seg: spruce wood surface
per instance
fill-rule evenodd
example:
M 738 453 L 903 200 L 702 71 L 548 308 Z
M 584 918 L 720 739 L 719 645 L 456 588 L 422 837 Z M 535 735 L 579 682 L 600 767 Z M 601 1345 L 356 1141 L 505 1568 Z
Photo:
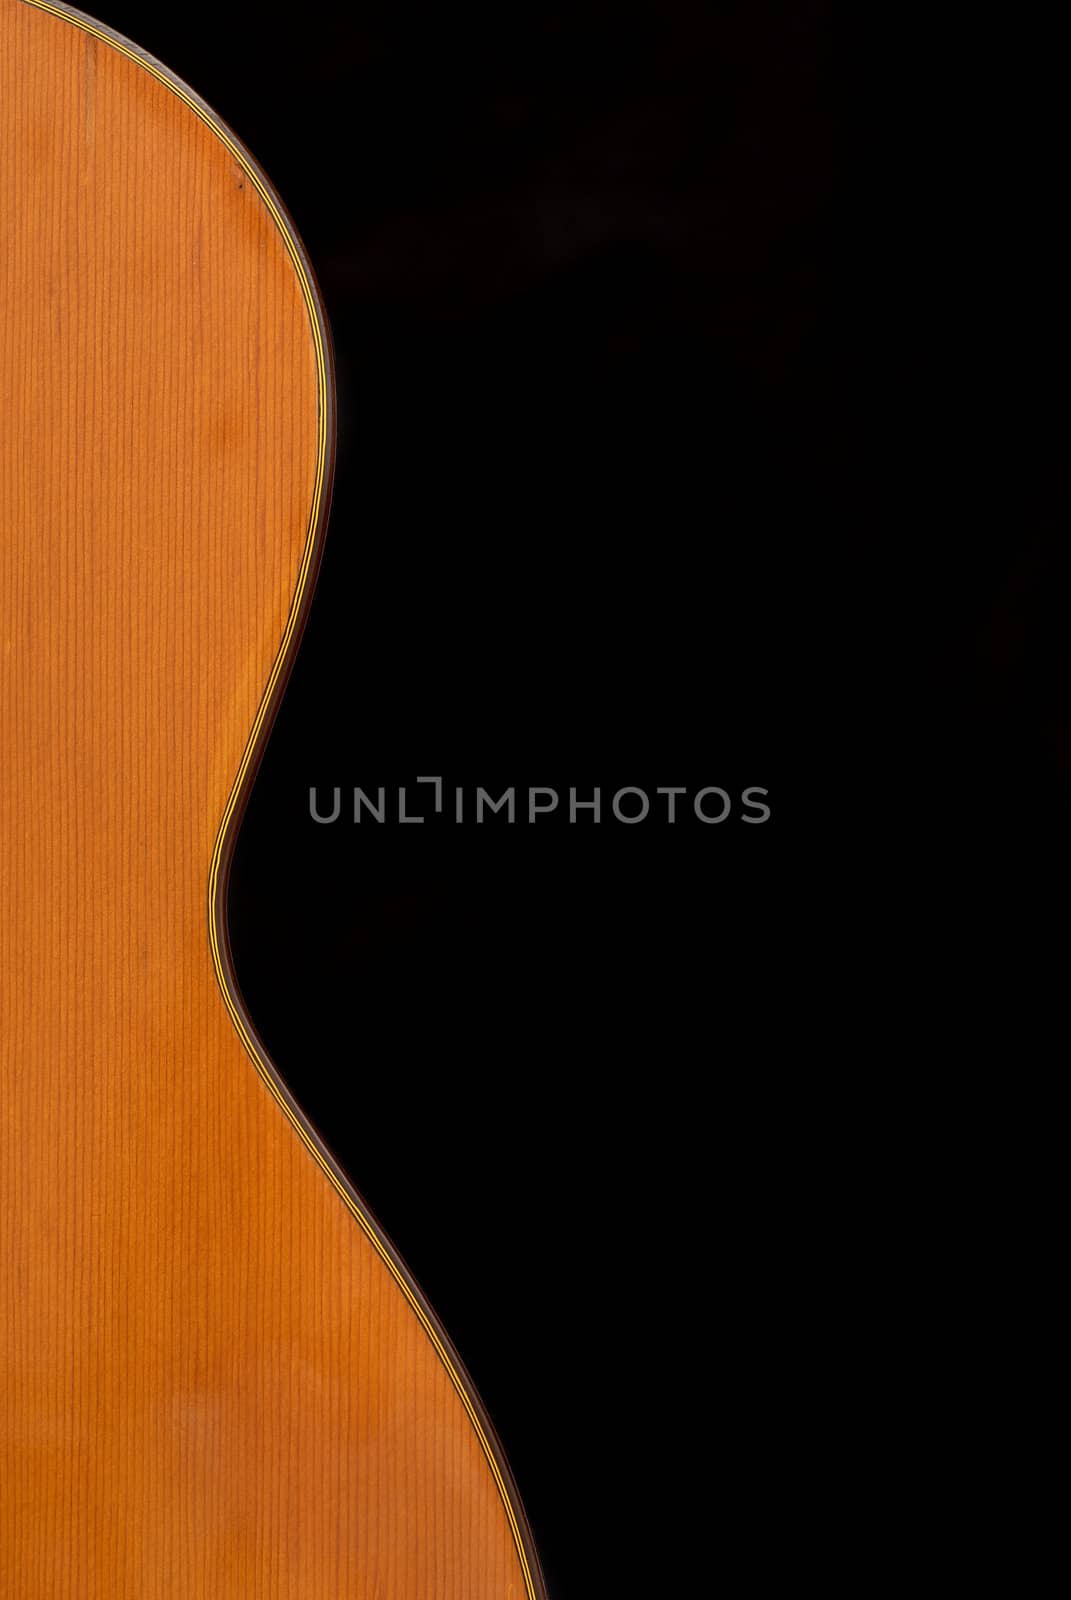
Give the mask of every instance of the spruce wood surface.
M 543 1591 L 487 1425 L 398 1265 L 243 1044 L 212 953 L 209 885 L 218 836 L 281 647 L 317 520 L 332 424 L 310 293 L 250 163 L 148 66 L 73 20 L 17 0 L 0 0 L 0 1106 L 0 1596 L 28 1600 L 522 1600 Z

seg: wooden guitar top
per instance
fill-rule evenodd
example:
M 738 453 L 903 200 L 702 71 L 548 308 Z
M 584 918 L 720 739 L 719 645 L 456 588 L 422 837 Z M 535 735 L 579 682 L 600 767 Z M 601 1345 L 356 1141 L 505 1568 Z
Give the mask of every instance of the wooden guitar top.
M 232 134 L 164 68 L 78 13 L 32 0 L 0 0 L 0 1324 L 0 1596 L 32 1600 L 540 1600 L 539 1566 L 499 1446 L 446 1338 L 401 1265 L 276 1079 L 234 991 L 223 924 L 225 871 L 236 820 L 307 607 L 327 506 L 334 424 L 330 359 L 322 310 L 303 252 L 270 186 Z

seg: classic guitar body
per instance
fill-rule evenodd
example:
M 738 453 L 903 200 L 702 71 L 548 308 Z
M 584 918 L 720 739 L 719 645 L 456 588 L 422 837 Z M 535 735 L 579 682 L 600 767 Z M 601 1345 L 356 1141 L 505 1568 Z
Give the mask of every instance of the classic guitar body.
M 0 1596 L 22 1600 L 538 1600 L 539 1571 L 502 1457 L 453 1353 L 409 1278 L 273 1077 L 234 993 L 223 930 L 223 880 L 236 820 L 307 605 L 326 510 L 333 431 L 331 378 L 322 313 L 301 249 L 255 163 L 200 103 L 161 67 L 77 14 L 19 0 L 0 0 L 0 1059 Z

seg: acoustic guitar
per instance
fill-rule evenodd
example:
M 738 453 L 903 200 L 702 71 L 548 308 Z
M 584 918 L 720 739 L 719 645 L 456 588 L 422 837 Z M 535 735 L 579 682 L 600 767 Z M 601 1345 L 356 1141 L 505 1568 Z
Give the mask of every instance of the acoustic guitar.
M 226 882 L 236 829 L 308 608 L 327 518 L 335 422 L 329 335 L 311 267 L 280 200 L 248 151 L 191 90 L 138 48 L 72 9 L 46 0 L 0 0 L 0 989 L 0 1596 L 22 1600 L 543 1600 L 538 1560 L 503 1453 L 449 1339 L 398 1256 L 284 1088 L 238 995 L 226 939 Z

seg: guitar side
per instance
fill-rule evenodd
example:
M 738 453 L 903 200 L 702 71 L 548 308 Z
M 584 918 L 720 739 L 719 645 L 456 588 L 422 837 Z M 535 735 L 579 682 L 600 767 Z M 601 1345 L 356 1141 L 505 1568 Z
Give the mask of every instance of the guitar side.
M 0 197 L 9 235 L 0 270 L 0 916 L 0 1273 L 0 1592 L 28 1600 L 224 1598 L 239 1600 L 544 1600 L 538 1562 L 500 1446 L 449 1341 L 410 1276 L 281 1084 L 242 1006 L 225 946 L 226 868 L 240 814 L 306 615 L 327 516 L 334 421 L 328 333 L 310 268 L 280 201 L 246 150 L 195 95 L 151 58 L 76 11 L 37 0 L 0 0 Z

